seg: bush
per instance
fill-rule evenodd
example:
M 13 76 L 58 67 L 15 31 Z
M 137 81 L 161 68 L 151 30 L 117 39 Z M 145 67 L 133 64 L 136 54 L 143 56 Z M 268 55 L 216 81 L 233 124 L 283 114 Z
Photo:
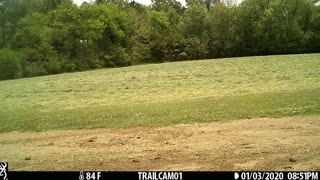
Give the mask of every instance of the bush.
M 58 60 L 54 60 L 52 59 L 45 63 L 45 68 L 49 74 L 56 74 L 61 73 L 61 65 L 59 61 Z
M 21 77 L 22 73 L 20 61 L 19 57 L 17 52 L 9 49 L 4 49 L 0 50 L 0 80 L 12 79 Z
M 187 39 L 187 44 L 186 51 L 188 55 L 188 59 L 202 59 L 206 58 L 208 53 L 208 49 L 207 45 L 198 38 L 194 37 L 196 38 L 191 38 Z
M 43 67 L 43 63 L 39 62 L 35 62 L 31 63 L 28 63 L 25 67 L 24 74 L 26 77 L 30 77 L 46 75 L 48 74 L 47 70 Z
M 112 53 L 109 55 L 105 55 L 103 58 L 104 62 L 104 66 L 109 67 L 117 67 L 130 66 L 131 64 L 130 58 L 126 51 L 126 49 L 122 47 L 118 46 L 119 47 L 115 47 L 112 49 Z

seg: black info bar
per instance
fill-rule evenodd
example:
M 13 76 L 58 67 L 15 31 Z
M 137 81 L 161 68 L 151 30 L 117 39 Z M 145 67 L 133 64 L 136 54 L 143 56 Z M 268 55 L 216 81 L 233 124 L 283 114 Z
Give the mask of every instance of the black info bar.
M 54 179 L 54 180 L 58 179 L 77 180 L 114 180 L 118 179 L 139 180 L 187 180 L 196 179 L 225 180 L 319 180 L 319 171 L 305 171 L 301 172 L 291 171 L 276 171 L 266 172 L 262 171 L 232 172 L 206 172 L 176 171 L 134 171 L 124 172 L 96 171 L 58 172 L 25 172 L 11 171 L 7 171 L 4 178 L 4 170 L 0 176 L 0 180 L 21 180 L 25 179 L 40 180 L 46 179 L 47 180 Z

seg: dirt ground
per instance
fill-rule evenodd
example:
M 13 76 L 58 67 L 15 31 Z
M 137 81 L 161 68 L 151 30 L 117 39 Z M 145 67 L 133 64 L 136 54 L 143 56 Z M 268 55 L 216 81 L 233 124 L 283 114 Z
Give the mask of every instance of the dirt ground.
M 41 132 L 13 132 L 0 134 L 0 161 L 9 162 L 9 170 L 44 171 L 44 170 L 55 171 L 63 170 L 70 171 L 78 171 L 82 170 L 89 171 L 123 171 L 128 170 L 133 171 L 146 170 L 206 171 L 267 170 L 285 170 L 289 171 L 304 170 L 320 171 L 320 116 L 308 116 L 304 117 L 252 119 L 202 124 L 187 124 L 156 128 L 112 129 L 78 130 L 65 130 Z

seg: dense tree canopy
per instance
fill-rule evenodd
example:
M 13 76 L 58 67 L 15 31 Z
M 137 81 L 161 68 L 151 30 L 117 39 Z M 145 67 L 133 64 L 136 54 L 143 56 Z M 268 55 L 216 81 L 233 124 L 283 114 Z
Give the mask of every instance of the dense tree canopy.
M 258 55 L 320 52 L 320 11 L 319 0 L 244 0 L 240 5 L 230 0 L 187 0 L 187 7 L 183 7 L 177 0 L 153 0 L 151 6 L 144 6 L 133 1 L 119 0 L 100 0 L 95 3 L 85 3 L 80 6 L 75 5 L 71 0 L 0 0 L 0 79 L 8 79 L 86 70 L 107 67 L 116 67 L 142 63 L 173 61 L 195 59 Z

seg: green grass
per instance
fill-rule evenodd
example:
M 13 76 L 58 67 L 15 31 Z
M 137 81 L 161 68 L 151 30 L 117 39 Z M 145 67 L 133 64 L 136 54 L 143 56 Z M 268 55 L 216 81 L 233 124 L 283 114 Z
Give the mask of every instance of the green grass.
M 137 66 L 84 72 L 6 81 L 0 81 L 0 132 L 5 132 L 17 130 L 24 130 L 38 131 L 54 129 L 106 128 L 124 128 L 146 126 L 150 127 L 184 123 L 206 122 L 259 117 L 277 117 L 314 114 L 320 114 L 320 54 L 269 56 L 234 58 L 169 63 Z

